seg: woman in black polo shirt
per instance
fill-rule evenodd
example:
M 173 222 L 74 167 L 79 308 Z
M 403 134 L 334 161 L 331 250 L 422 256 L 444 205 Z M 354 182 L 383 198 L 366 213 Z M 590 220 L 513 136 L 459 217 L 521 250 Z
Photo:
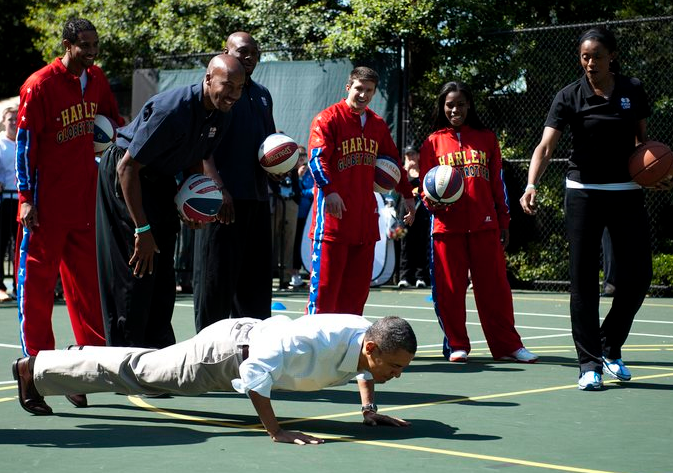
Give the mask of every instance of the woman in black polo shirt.
M 612 32 L 600 26 L 584 32 L 579 41 L 579 57 L 585 75 L 557 93 L 549 112 L 541 141 L 533 153 L 525 193 L 520 200 L 523 210 L 530 215 L 536 212 L 536 185 L 547 166 L 565 127 L 570 125 L 572 148 L 566 180 L 565 211 L 567 235 L 569 240 L 571 293 L 570 306 L 572 332 L 579 360 L 580 374 L 578 386 L 581 390 L 601 389 L 603 371 L 622 381 L 631 380 L 631 374 L 621 361 L 621 348 L 628 336 L 632 322 L 646 295 L 652 276 L 652 266 L 649 229 L 642 190 L 629 176 L 628 159 L 637 144 L 646 140 L 646 120 L 650 112 L 643 86 L 639 80 L 621 75 L 616 59 L 616 40 Z M 599 292 L 597 288 L 597 272 L 602 232 L 606 226 L 609 231 L 613 244 L 616 272 L 616 291 L 612 306 L 601 326 L 599 319 Z

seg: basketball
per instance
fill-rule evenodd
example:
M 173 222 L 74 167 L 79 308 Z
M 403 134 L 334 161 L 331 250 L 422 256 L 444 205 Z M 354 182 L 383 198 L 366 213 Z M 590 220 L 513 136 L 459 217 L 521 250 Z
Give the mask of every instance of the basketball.
M 423 187 L 424 195 L 431 201 L 444 204 L 450 204 L 455 202 L 462 196 L 464 185 L 462 174 L 460 170 L 448 165 L 438 165 L 429 170 L 423 180 Z
M 398 184 L 401 177 L 401 172 L 397 162 L 394 158 L 384 155 L 379 155 L 376 160 L 375 166 L 374 187 L 374 192 L 386 193 L 392 190 Z
M 637 146 L 634 152 L 629 159 L 629 172 L 633 180 L 642 186 L 647 187 L 653 186 L 669 176 L 673 171 L 673 154 L 670 148 L 666 145 L 662 143 L 654 141 L 648 141 L 643 144 Z
M 116 131 L 117 125 L 114 123 L 107 117 L 103 115 L 96 115 L 94 119 L 94 152 L 97 154 L 104 152 L 116 139 Z
M 299 157 L 298 145 L 292 138 L 282 133 L 275 133 L 268 136 L 261 145 L 258 152 L 258 156 L 260 164 L 268 173 L 275 174 L 283 174 L 292 170 L 295 166 Z
M 183 182 L 176 195 L 175 202 L 180 213 L 187 218 L 199 222 L 207 222 L 212 221 L 217 214 L 222 204 L 222 194 L 213 180 L 201 174 L 194 174 L 189 177 Z

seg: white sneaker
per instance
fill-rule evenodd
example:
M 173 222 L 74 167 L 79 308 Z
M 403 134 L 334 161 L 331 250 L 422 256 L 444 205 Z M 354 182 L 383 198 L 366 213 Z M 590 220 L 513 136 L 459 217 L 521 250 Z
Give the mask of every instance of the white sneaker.
M 529 351 L 524 347 L 521 347 L 510 355 L 508 356 L 501 357 L 500 360 L 507 361 L 514 361 L 522 363 L 534 363 L 538 360 L 538 356 L 533 353 Z
M 425 282 L 422 280 L 417 280 L 416 283 L 416 288 L 425 288 L 427 287 Z
M 617 359 L 610 361 L 607 358 L 603 357 L 603 366 L 604 370 L 611 376 L 622 381 L 628 381 L 631 379 L 631 375 L 630 370 L 626 367 L 621 359 Z
M 467 358 L 468 354 L 465 350 L 454 350 L 456 351 L 452 351 L 449 357 L 449 361 L 452 362 L 467 362 Z
M 403 279 L 398 282 L 398 288 L 407 288 L 411 287 L 410 283 L 405 279 Z
M 296 287 L 300 287 L 304 285 L 304 281 L 302 279 L 300 275 L 296 274 L 292 275 L 290 283 L 291 286 Z
M 578 381 L 578 390 L 586 390 L 588 391 L 601 389 L 603 386 L 602 375 L 594 371 L 582 372 Z

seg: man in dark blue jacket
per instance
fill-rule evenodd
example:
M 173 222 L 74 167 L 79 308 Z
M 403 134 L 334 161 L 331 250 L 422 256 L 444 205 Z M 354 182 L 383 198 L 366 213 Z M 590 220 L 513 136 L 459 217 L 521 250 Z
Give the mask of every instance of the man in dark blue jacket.
M 272 111 L 272 100 L 269 90 L 250 79 L 260 57 L 258 45 L 249 33 L 237 32 L 229 35 L 224 53 L 237 58 L 242 64 L 246 73 L 246 81 L 242 97 L 232 108 L 231 123 L 214 155 L 215 168 L 223 183 L 224 204 L 218 221 L 197 232 L 195 237 L 194 294 L 196 332 L 221 319 L 229 317 L 245 317 L 268 318 L 271 314 L 272 272 L 271 225 L 267 173 L 259 164 L 257 153 L 260 145 L 268 135 L 276 131 Z

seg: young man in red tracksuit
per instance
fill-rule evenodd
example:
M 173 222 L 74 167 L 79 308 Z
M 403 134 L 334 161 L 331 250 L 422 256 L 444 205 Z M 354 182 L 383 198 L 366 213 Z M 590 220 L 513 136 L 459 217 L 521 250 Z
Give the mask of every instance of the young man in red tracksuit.
M 96 263 L 95 214 L 97 171 L 93 145 L 94 116 L 98 114 L 106 115 L 121 126 L 123 119 L 119 116 L 117 104 L 103 71 L 93 64 L 98 52 L 98 38 L 95 28 L 88 20 L 75 19 L 66 21 L 63 31 L 64 55 L 31 75 L 21 88 L 18 122 L 16 163 L 20 226 L 17 240 L 17 290 L 21 345 L 25 355 L 36 355 L 40 350 L 56 348 L 51 321 L 56 280 L 60 269 L 66 301 L 76 342 L 82 345 L 105 345 Z
M 502 165 L 500 148 L 495 134 L 481 123 L 475 110 L 472 93 L 466 83 L 450 82 L 443 86 L 437 98 L 433 132 L 424 142 L 420 151 L 420 179 L 423 180 L 430 169 L 438 165 L 451 165 L 463 175 L 464 187 L 462 196 L 451 206 L 435 205 L 424 198 L 432 214 L 431 231 L 432 235 L 431 268 L 432 290 L 436 313 L 445 335 L 443 350 L 445 357 L 452 362 L 465 362 L 471 348 L 466 327 L 466 313 L 465 300 L 468 283 L 468 269 L 471 273 L 478 313 L 487 343 L 494 358 L 534 363 L 538 357 L 524 348 L 520 337 L 515 328 L 511 290 L 507 280 L 504 250 L 508 242 L 510 217 L 505 186 L 502 177 Z
M 314 195 L 315 202 L 310 235 L 313 241 L 312 252 L 312 263 L 307 314 L 322 313 L 345 313 L 362 314 L 369 291 L 373 265 L 375 244 L 379 237 L 377 205 L 373 188 L 377 155 L 387 155 L 397 160 L 403 175 L 397 189 L 404 197 L 408 212 L 403 219 L 411 225 L 415 212 L 413 196 L 388 126 L 381 118 L 367 107 L 378 86 L 378 74 L 370 68 L 358 67 L 351 72 L 346 88 L 348 95 L 346 99 L 331 106 L 319 113 L 313 120 L 309 140 L 310 153 L 309 166 L 315 180 Z

